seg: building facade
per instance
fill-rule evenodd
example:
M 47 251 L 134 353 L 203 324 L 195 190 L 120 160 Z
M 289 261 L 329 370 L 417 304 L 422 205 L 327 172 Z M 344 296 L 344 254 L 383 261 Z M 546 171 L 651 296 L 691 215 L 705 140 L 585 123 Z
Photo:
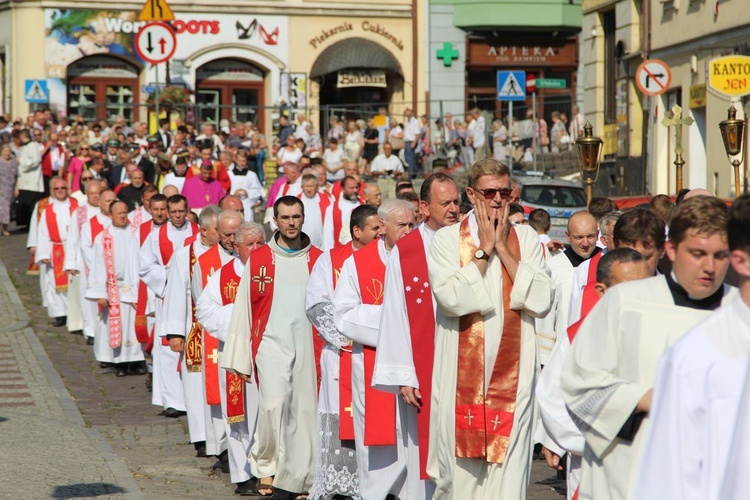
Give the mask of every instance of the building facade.
M 24 96 L 26 80 L 46 80 L 49 95 L 47 106 L 60 115 L 80 114 L 87 119 L 110 119 L 118 114 L 133 120 L 145 120 L 147 98 L 156 85 L 167 82 L 189 88 L 200 119 L 254 121 L 267 131 L 281 106 L 288 106 L 318 118 L 321 106 L 337 108 L 358 102 L 373 102 L 397 112 L 424 100 L 424 69 L 419 41 L 424 39 L 424 32 L 415 21 L 423 10 L 423 0 L 381 0 L 377 3 L 299 0 L 244 2 L 233 0 L 226 2 L 174 0 L 169 2 L 176 19 L 171 23 L 177 35 L 176 51 L 168 64 L 147 65 L 134 50 L 134 38 L 143 24 L 137 20 L 143 2 L 89 2 L 55 2 L 0 0 L 0 60 L 3 65 L 3 108 L 13 116 L 26 116 L 31 109 Z

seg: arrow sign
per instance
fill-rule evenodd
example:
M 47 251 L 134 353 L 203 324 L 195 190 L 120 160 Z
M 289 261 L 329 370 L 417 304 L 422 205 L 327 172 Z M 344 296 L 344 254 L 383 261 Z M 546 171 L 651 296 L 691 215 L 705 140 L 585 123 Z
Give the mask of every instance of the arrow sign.
M 656 59 L 650 59 L 643 62 L 638 68 L 635 75 L 636 84 L 639 89 L 644 95 L 653 96 L 662 94 L 670 88 L 672 78 L 670 69 L 663 61 Z
M 176 49 L 176 35 L 172 27 L 163 22 L 154 22 L 146 25 L 140 29 L 134 41 L 135 51 L 141 59 L 152 64 L 157 64 L 165 62 L 172 57 Z M 153 44 L 156 39 L 156 45 Z

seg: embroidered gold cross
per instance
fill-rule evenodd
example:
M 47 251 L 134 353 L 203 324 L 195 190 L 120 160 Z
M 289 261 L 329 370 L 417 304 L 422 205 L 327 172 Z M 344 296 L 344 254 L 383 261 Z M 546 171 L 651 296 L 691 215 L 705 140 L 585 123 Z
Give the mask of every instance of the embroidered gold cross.
M 499 415 L 496 415 L 495 418 L 491 422 L 493 425 L 493 430 L 494 432 L 497 428 L 497 426 L 501 424 L 501 421 L 499 419 Z
M 251 281 L 258 284 L 258 292 L 262 294 L 265 293 L 266 284 L 272 284 L 274 280 L 272 276 L 267 276 L 267 270 L 266 266 L 261 265 L 259 268 L 259 274 L 251 277 Z
M 211 360 L 214 364 L 217 364 L 218 362 L 218 350 L 214 348 L 211 355 L 207 355 L 206 358 Z
M 350 417 L 353 417 L 353 409 L 351 404 L 347 407 L 343 409 L 350 414 Z
M 468 425 L 471 426 L 471 423 L 474 417 L 475 416 L 471 415 L 471 411 L 469 410 L 467 414 L 464 418 L 468 421 Z

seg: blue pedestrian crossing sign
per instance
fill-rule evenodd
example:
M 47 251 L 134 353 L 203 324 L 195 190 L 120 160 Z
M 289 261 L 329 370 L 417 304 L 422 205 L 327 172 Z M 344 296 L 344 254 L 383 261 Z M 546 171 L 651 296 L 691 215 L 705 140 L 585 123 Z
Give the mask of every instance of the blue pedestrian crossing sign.
M 497 97 L 499 101 L 525 101 L 526 97 L 526 78 L 525 71 L 497 71 Z
M 25 81 L 25 101 L 29 103 L 49 103 L 49 96 L 48 83 L 46 79 L 29 79 Z

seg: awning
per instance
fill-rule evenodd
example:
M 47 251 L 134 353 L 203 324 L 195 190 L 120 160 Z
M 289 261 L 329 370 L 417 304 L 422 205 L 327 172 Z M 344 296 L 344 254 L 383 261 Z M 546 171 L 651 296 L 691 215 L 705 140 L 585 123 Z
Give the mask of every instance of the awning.
M 347 68 L 372 68 L 388 70 L 399 75 L 403 76 L 400 65 L 394 56 L 388 51 L 376 43 L 362 38 L 351 38 L 336 43 L 325 49 L 318 57 L 314 64 L 310 73 L 310 78 L 315 78 Z

